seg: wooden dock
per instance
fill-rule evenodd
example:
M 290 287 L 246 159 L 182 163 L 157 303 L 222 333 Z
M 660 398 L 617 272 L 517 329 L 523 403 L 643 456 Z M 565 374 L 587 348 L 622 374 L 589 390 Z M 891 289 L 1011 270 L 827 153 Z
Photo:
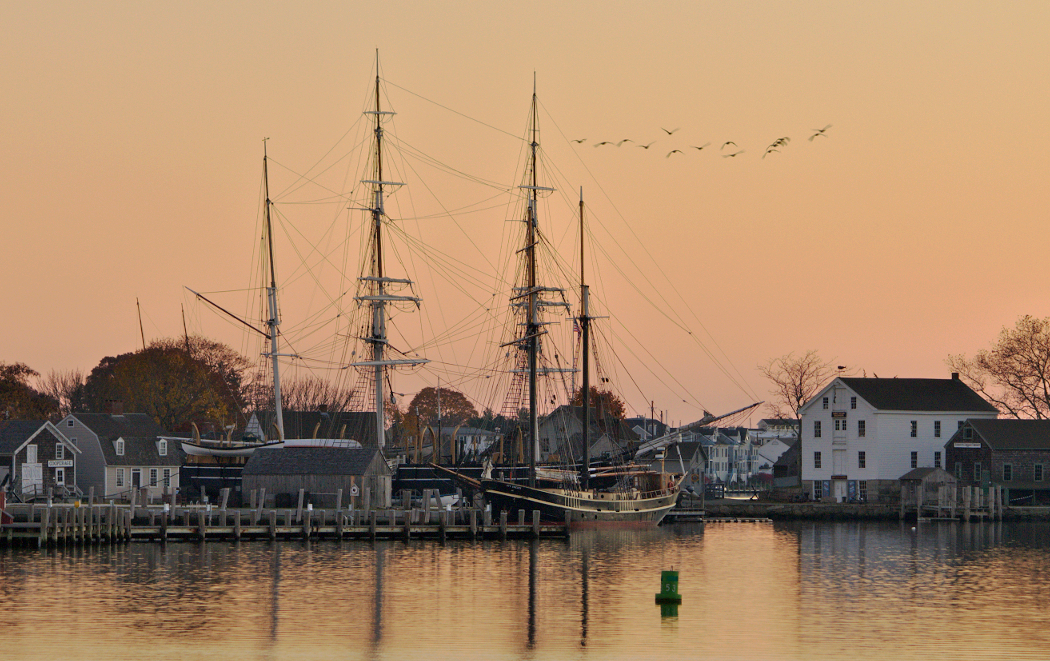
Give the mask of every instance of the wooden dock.
M 195 506 L 170 509 L 115 505 L 13 505 L 6 509 L 15 521 L 0 526 L 0 544 L 33 546 L 76 545 L 132 542 L 273 540 L 414 539 L 488 539 L 566 537 L 566 524 L 541 521 L 539 511 L 518 510 L 514 518 L 501 511 L 494 519 L 490 512 L 476 507 L 441 510 L 412 509 L 404 510 L 223 509 Z

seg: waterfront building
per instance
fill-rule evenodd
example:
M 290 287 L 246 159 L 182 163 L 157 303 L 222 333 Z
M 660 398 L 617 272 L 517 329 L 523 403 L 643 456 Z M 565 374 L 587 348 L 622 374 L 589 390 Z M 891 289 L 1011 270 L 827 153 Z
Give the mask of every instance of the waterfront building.
M 170 435 L 146 413 L 124 413 L 119 402 L 114 402 L 109 413 L 71 413 L 56 425 L 81 452 L 78 456 L 79 464 L 77 478 L 80 489 L 85 492 L 92 486 L 97 497 L 108 499 L 128 500 L 133 489 L 147 486 L 149 498 L 158 498 L 164 494 L 177 492 L 180 486 L 179 474 L 185 455 L 180 445 L 162 438 Z
M 0 420 L 0 490 L 12 489 L 18 497 L 24 500 L 36 499 L 47 495 L 49 491 L 59 498 L 77 493 L 76 467 L 80 449 L 75 445 L 51 422 L 40 420 Z
M 312 447 L 263 448 L 254 452 L 242 470 L 242 493 L 266 488 L 267 504 L 276 507 L 294 507 L 300 490 L 304 490 L 311 503 L 318 507 L 334 507 L 338 492 L 342 489 L 342 507 L 362 509 L 388 508 L 391 502 L 392 472 L 383 455 L 375 446 L 362 448 Z
M 538 431 L 540 450 L 537 460 L 541 462 L 554 461 L 572 462 L 582 459 L 583 407 L 562 405 L 539 420 Z M 625 421 L 617 418 L 602 416 L 597 407 L 590 409 L 589 438 L 591 442 L 591 457 L 595 459 L 602 457 L 615 457 L 621 452 L 637 444 L 638 437 Z
M 946 461 L 945 468 L 954 474 L 962 486 L 979 486 L 998 485 L 1004 488 L 1004 502 L 1008 505 L 1050 505 L 1050 420 L 990 419 L 970 419 L 959 427 L 944 446 Z
M 914 468 L 943 466 L 944 441 L 969 418 L 995 419 L 999 412 L 953 374 L 951 379 L 881 378 L 836 378 L 799 409 L 801 420 L 801 488 L 815 500 L 844 502 L 852 499 L 885 502 L 899 498 L 900 477 Z

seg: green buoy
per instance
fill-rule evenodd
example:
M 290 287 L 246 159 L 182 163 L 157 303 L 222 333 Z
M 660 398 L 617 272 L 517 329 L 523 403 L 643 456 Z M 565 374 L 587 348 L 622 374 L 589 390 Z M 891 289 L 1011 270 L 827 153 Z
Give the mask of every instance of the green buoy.
M 678 590 L 679 572 L 672 570 L 666 570 L 661 572 L 661 591 L 655 595 L 655 602 L 662 604 L 680 604 L 682 600 Z

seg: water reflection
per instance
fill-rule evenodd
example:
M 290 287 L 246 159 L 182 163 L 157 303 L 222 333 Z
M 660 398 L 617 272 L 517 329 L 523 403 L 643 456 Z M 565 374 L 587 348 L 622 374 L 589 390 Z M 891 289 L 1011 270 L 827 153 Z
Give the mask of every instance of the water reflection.
M 731 659 L 890 658 L 1044 658 L 1050 645 L 1050 617 L 1043 601 L 1050 588 L 1050 526 L 1044 524 L 807 523 L 783 524 L 712 524 L 633 532 L 586 532 L 561 540 L 454 542 L 442 545 L 431 542 L 259 542 L 115 546 L 49 550 L 0 549 L 0 612 L 5 612 L 5 659 L 182 657 L 188 653 L 232 659 L 626 659 L 705 658 Z M 676 616 L 667 617 L 654 605 L 661 569 L 678 569 L 683 602 Z M 55 621 L 77 636 L 53 634 Z

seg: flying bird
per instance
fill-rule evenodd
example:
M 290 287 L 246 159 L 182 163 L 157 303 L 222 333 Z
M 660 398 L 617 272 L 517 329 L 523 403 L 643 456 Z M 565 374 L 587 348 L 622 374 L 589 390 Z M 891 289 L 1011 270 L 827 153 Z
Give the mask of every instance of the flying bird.
M 808 139 L 812 142 L 815 137 L 822 136 L 827 137 L 824 132 L 828 129 L 831 128 L 832 124 L 830 124 L 821 129 L 812 129 L 816 132 Z
M 620 147 L 623 143 L 628 142 L 633 142 L 633 140 L 629 139 L 624 139 L 622 140 L 621 140 L 617 143 L 616 144 L 617 147 Z
M 592 145 L 596 148 L 600 146 L 605 145 L 616 144 L 608 141 L 603 141 Z
M 644 149 L 649 149 L 654 143 L 655 145 L 655 141 L 654 141 L 644 145 L 640 144 L 636 145 Z
M 671 135 L 681 129 L 677 128 L 672 130 L 668 130 L 666 129 L 661 127 L 661 131 L 662 130 L 669 135 Z
M 580 144 L 586 141 L 586 138 L 582 139 L 575 140 L 577 139 L 571 140 L 571 142 L 574 142 Z
M 702 150 L 711 144 L 710 142 L 709 142 L 702 146 L 691 146 L 694 148 L 698 150 Z
M 669 158 L 672 154 L 677 153 L 683 153 L 681 150 L 677 149 L 675 149 L 668 153 L 666 157 Z
M 726 146 L 730 145 L 737 146 L 735 142 L 731 141 L 726 141 L 722 146 L 720 149 L 723 150 Z
M 735 157 L 745 152 L 745 150 L 740 150 L 740 151 L 732 153 L 727 154 L 723 154 L 723 158 Z
M 767 154 L 772 153 L 780 153 L 779 150 L 769 147 L 765 152 L 762 157 L 763 160 Z

